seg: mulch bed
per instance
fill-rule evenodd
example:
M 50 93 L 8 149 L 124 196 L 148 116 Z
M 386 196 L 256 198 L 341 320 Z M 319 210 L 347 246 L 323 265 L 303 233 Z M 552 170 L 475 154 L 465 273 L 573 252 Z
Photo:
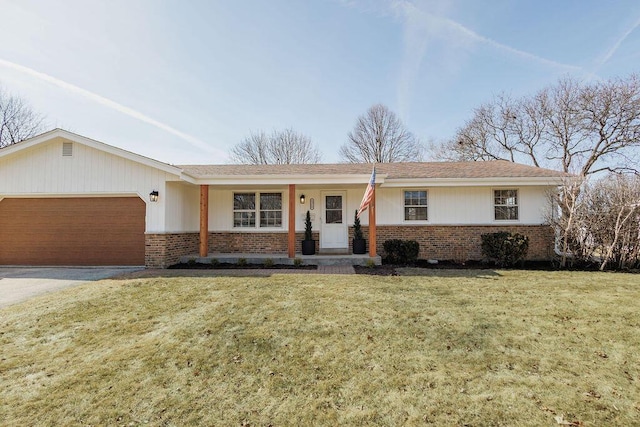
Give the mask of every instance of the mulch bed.
M 425 260 L 418 260 L 414 262 L 406 264 L 385 264 L 378 266 L 371 267 L 365 266 L 354 266 L 356 274 L 360 274 L 382 276 L 399 276 L 397 269 L 408 267 L 429 269 L 433 270 L 460 269 L 492 269 L 501 268 L 492 264 L 479 261 L 471 261 L 464 263 L 460 263 L 452 261 L 440 261 L 436 264 L 432 264 Z M 269 266 L 262 264 L 247 264 L 243 265 L 235 263 L 219 263 L 215 264 L 195 263 L 180 263 L 168 267 L 168 269 L 185 270 L 236 270 L 240 269 L 251 270 L 317 270 L 317 266 L 313 265 L 303 265 L 299 266 L 276 264 Z M 521 270 L 530 270 L 553 271 L 565 270 L 572 271 L 598 271 L 598 266 L 595 264 L 575 266 L 563 269 L 561 269 L 550 262 L 542 262 L 528 261 L 513 268 Z M 623 273 L 630 273 L 639 274 L 640 270 L 624 270 Z
M 168 269 L 180 269 L 203 270 L 227 270 L 246 269 L 255 270 L 259 269 L 261 270 L 265 269 L 270 270 L 294 269 L 299 270 L 316 270 L 318 266 L 312 265 L 304 265 L 298 266 L 277 264 L 266 266 L 263 264 L 252 264 L 222 263 L 213 264 L 211 263 L 199 263 L 179 263 L 168 267 Z
M 479 261 L 469 261 L 464 263 L 460 263 L 453 261 L 440 261 L 436 264 L 430 263 L 426 260 L 418 260 L 414 262 L 406 264 L 384 264 L 380 266 L 369 267 L 365 266 L 353 266 L 357 274 L 363 274 L 385 276 L 398 276 L 396 269 L 401 268 L 408 267 L 430 269 L 434 270 L 469 269 L 477 270 L 478 269 L 490 269 L 498 267 L 488 263 Z M 558 270 L 549 262 L 527 262 L 516 268 L 528 270 Z

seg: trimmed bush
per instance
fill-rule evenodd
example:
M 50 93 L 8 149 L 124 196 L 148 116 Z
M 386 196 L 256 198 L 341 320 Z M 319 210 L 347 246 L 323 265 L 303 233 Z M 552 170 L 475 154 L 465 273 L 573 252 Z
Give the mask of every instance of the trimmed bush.
M 500 267 L 513 266 L 524 259 L 528 251 L 529 243 L 529 237 L 516 233 L 502 232 L 482 234 L 482 252 L 488 259 L 493 261 Z
M 391 239 L 386 241 L 385 241 L 383 245 L 385 253 L 385 261 L 394 264 L 404 264 L 411 263 L 417 260 L 419 252 L 419 243 L 414 240 Z
M 312 233 L 312 224 L 311 220 L 310 211 L 308 210 L 305 217 L 305 229 L 304 240 L 309 241 L 313 240 Z
M 361 228 L 361 223 L 357 215 L 358 210 L 356 210 L 355 213 L 354 217 L 353 234 L 353 239 L 356 240 L 360 240 L 364 239 L 364 237 Z

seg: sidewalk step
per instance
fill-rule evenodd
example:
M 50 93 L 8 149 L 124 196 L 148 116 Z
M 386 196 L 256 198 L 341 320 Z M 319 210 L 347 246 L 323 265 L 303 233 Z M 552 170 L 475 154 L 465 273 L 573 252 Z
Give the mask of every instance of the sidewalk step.
M 317 274 L 355 274 L 355 270 L 353 265 L 318 265 Z

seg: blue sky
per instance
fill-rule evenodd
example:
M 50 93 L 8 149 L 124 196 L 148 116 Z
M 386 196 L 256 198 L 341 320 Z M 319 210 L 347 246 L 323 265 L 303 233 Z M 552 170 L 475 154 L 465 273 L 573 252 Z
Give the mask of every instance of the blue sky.
M 158 0 L 58 1 L 0 0 L 0 85 L 21 96 L 46 115 L 49 124 L 169 163 L 224 163 L 229 149 L 252 131 L 292 128 L 309 136 L 321 148 L 325 162 L 339 162 L 338 151 L 358 117 L 375 103 L 383 103 L 400 116 L 408 128 L 425 142 L 447 140 L 470 117 L 473 109 L 502 91 L 517 95 L 530 94 L 566 75 L 586 80 L 621 77 L 640 70 L 640 3 L 636 0 L 601 1 L 581 0 L 402 1 L 386 0 L 295 0 L 162 1 Z

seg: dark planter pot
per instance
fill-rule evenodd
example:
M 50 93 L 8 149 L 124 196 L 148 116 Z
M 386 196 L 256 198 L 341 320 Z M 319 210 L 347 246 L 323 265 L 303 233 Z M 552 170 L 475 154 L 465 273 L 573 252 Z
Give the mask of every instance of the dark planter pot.
M 365 254 L 366 252 L 366 240 L 364 239 L 353 239 L 353 254 Z
M 302 254 L 305 255 L 314 255 L 315 253 L 315 240 L 303 240 L 302 243 Z

